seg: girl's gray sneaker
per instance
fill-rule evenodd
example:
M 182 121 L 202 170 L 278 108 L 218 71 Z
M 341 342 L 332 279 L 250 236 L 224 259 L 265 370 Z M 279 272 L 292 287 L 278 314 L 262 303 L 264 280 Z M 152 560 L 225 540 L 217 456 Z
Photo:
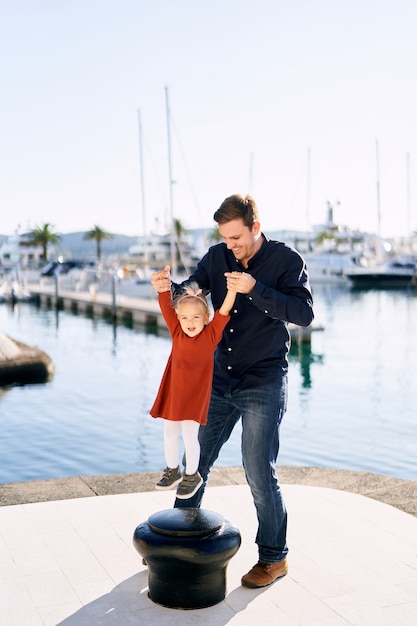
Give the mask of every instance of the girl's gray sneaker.
M 172 468 L 166 467 L 163 473 L 162 477 L 154 487 L 158 490 L 167 490 L 171 489 L 180 483 L 182 479 L 182 474 L 178 465 L 176 468 Z
M 187 499 L 192 497 L 198 490 L 203 483 L 203 480 L 201 476 L 198 471 L 194 474 L 189 475 L 185 474 L 183 475 L 182 480 L 177 489 L 176 496 L 180 499 Z

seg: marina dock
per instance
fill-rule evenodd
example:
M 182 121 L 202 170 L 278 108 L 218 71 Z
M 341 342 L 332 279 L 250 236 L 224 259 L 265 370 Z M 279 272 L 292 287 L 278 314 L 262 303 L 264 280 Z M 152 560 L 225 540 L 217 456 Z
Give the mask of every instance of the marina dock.
M 155 326 L 162 331 L 167 329 L 156 297 L 141 297 L 134 295 L 119 294 L 115 283 L 110 293 L 95 290 L 85 291 L 64 290 L 59 288 L 58 280 L 54 283 L 42 284 L 41 282 L 32 284 L 28 287 L 31 293 L 43 307 L 60 309 L 75 313 L 79 313 L 95 317 L 103 317 L 121 323 L 130 323 L 134 325 Z M 296 343 L 311 343 L 312 332 L 324 330 L 321 326 L 312 326 L 305 328 L 292 324 L 288 325 L 292 340 Z

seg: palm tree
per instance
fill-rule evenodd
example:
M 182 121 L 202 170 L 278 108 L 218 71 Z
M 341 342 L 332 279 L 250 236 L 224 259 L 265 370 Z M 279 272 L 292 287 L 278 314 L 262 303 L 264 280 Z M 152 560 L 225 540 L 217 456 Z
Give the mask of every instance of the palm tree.
M 333 241 L 335 240 L 335 236 L 333 232 L 329 232 L 328 230 L 323 230 L 325 231 L 320 231 L 317 235 L 315 239 L 315 242 L 320 245 L 326 241 Z
M 46 262 L 48 260 L 48 248 L 50 244 L 54 245 L 58 243 L 60 239 L 60 235 L 52 230 L 53 225 L 49 223 L 45 223 L 40 226 L 36 226 L 29 234 L 28 238 L 24 245 L 31 246 L 38 246 L 42 247 L 42 256 Z
M 210 239 L 216 243 L 220 242 L 222 239 L 218 225 L 216 225 L 214 229 L 211 231 L 210 235 Z
M 187 260 L 182 237 L 187 232 L 183 224 L 180 219 L 174 218 L 173 224 L 174 230 L 174 235 L 178 250 L 179 258 L 187 273 L 190 273 L 189 268 L 189 264 L 188 260 Z
M 101 257 L 101 245 L 103 240 L 109 239 L 113 238 L 113 235 L 105 231 L 99 226 L 96 225 L 83 236 L 85 240 L 96 240 L 96 252 L 97 260 L 100 261 Z

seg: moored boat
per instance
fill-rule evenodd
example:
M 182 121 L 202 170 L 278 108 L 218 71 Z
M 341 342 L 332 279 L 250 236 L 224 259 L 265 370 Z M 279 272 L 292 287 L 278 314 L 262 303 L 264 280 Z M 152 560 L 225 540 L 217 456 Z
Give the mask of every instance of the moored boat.
M 345 275 L 353 287 L 368 288 L 406 288 L 417 287 L 417 257 L 413 256 L 408 256 L 404 257 L 399 257 L 373 267 L 357 267 L 345 270 Z

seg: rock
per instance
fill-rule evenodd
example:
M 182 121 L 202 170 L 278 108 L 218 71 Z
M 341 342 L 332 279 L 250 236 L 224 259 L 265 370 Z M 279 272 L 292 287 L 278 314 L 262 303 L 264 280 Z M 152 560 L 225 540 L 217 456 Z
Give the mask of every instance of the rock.
M 51 358 L 37 347 L 32 347 L 17 341 L 0 332 L 0 386 L 15 384 L 42 383 L 49 381 L 52 377 L 55 369 Z
M 17 358 L 20 354 L 21 350 L 17 344 L 11 339 L 3 333 L 0 332 L 0 361 L 4 361 L 13 359 Z

